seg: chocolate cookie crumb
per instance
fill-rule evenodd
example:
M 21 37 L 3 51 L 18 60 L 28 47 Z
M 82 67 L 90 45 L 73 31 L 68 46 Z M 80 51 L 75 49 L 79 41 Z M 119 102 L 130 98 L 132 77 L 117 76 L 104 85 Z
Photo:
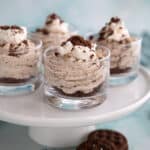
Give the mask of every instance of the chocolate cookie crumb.
M 110 21 L 111 22 L 117 23 L 120 22 L 120 18 L 118 17 L 112 17 Z
M 47 23 L 47 25 L 52 23 L 54 21 L 52 20 L 59 19 L 60 20 L 60 24 L 61 23 L 65 22 L 61 19 L 62 18 L 55 13 L 53 13 L 47 17 L 46 25 Z
M 39 28 L 35 30 L 37 31 L 35 32 L 40 32 L 44 34 L 44 35 L 48 35 L 49 33 L 49 31 L 47 29 L 43 28 L 44 29 L 40 28 L 42 29 Z
M 109 34 L 106 36 L 111 36 L 114 32 L 114 31 L 110 29 L 110 31 L 109 29 L 107 34 Z
M 94 55 L 93 53 L 91 56 L 90 54 L 90 59 L 93 59 Z
M 22 30 L 22 28 L 20 28 L 20 27 L 16 25 L 12 25 L 11 28 L 12 29 Z
M 93 34 L 92 36 L 91 34 L 89 37 L 89 40 L 93 40 L 94 38 Z
M 0 43 L 0 47 L 4 47 L 6 44 L 7 43 L 2 43 L 1 45 Z
M 86 41 L 83 37 L 79 36 L 75 35 L 77 36 L 73 36 L 66 41 L 65 44 L 68 40 L 69 41 L 74 45 L 77 45 L 86 46 L 90 48 L 92 47 L 91 42 L 87 40 Z M 64 44 L 63 42 L 62 44 Z
M 14 29 L 22 31 L 22 28 L 16 25 L 9 26 L 7 25 L 3 25 L 5 26 L 0 26 L 0 29 L 5 30 L 11 29 L 14 30 Z
M 10 26 L 6 26 L 8 25 L 4 26 L 0 26 L 0 29 L 5 30 L 11 29 L 10 28 Z
M 55 52 L 55 55 L 56 57 L 60 55 L 59 54 L 58 52 Z
M 25 40 L 22 42 L 26 45 L 28 45 L 28 41 L 26 40 Z

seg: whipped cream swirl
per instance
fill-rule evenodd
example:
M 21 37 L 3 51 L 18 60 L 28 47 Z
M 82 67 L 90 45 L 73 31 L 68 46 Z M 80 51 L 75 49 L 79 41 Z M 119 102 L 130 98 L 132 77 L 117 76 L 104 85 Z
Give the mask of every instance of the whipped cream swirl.
M 47 19 L 45 25 L 45 29 L 47 29 L 47 31 L 51 32 L 55 32 L 58 33 L 56 32 L 63 33 L 69 32 L 68 28 L 68 24 L 62 20 L 61 19 L 58 15 L 54 14 L 50 15 L 47 17 Z
M 36 49 L 36 44 L 32 41 L 27 38 L 27 33 L 26 28 L 17 26 L 0 26 L 0 70 L 0 78 L 6 78 L 4 79 L 12 78 L 16 80 L 21 79 L 27 79 L 36 75 L 38 71 L 37 64 L 39 60 L 39 55 Z
M 0 44 L 7 43 L 19 43 L 26 39 L 27 37 L 27 31 L 25 27 L 21 27 L 13 25 L 14 26 L 0 26 Z
M 130 38 L 130 35 L 127 28 L 125 27 L 124 23 L 120 18 L 116 17 L 112 17 L 110 21 L 107 23 L 106 24 L 102 29 L 100 32 L 100 39 L 104 40 L 103 39 L 118 41 L 122 41 L 122 40 Z

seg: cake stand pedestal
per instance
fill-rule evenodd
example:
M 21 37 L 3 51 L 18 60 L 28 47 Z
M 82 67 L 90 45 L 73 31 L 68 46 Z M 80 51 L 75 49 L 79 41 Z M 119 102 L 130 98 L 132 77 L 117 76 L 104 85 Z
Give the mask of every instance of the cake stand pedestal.
M 44 97 L 42 88 L 37 90 L 35 93 L 29 95 L 8 97 L 9 96 L 0 96 L 0 120 L 20 125 L 24 125 L 29 127 L 29 134 L 32 139 L 36 142 L 45 146 L 59 148 L 76 146 L 83 141 L 89 132 L 95 130 L 95 124 L 114 120 L 124 116 L 134 111 L 143 105 L 150 97 L 150 72 L 142 66 L 139 72 L 139 76 L 132 83 L 122 86 L 110 87 L 108 91 L 108 97 L 106 101 L 102 104 L 94 108 L 82 110 L 74 111 L 67 111 L 54 108 L 49 105 Z
M 42 145 L 43 145 L 54 148 L 59 148 L 72 147 L 78 145 L 83 141 L 85 140 L 88 134 L 89 133 L 94 130 L 95 130 L 95 126 L 88 126 L 86 127 L 62 127 L 58 128 L 50 127 L 29 127 L 29 134 L 32 139 L 36 142 Z

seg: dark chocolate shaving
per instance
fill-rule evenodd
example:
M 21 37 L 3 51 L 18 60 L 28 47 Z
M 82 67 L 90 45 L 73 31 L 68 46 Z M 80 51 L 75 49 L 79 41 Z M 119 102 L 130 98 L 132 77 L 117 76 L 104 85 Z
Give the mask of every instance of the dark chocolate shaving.
M 48 35 L 49 33 L 49 31 L 47 29 L 43 28 L 39 28 L 35 30 L 37 31 L 35 32 L 40 32 L 44 34 L 44 35 Z
M 12 29 L 13 30 L 14 29 L 18 30 L 22 30 L 22 28 L 16 25 L 9 26 L 7 25 L 3 25 L 5 26 L 0 26 L 0 29 L 5 30 Z
M 25 40 L 22 42 L 26 45 L 28 45 L 28 40 Z
M 112 22 L 117 23 L 121 21 L 119 17 L 112 17 L 110 21 L 110 24 Z
M 47 25 L 52 24 L 53 20 L 49 20 L 44 23 Z
M 108 37 L 112 35 L 114 32 L 112 29 L 109 29 L 106 31 L 105 32 L 103 28 L 102 30 L 99 34 L 99 36 L 98 40 L 103 40 Z
M 111 36 L 114 32 L 114 31 L 110 29 L 109 31 L 108 29 L 107 36 Z
M 62 46 L 67 42 L 69 41 L 74 45 L 86 46 L 90 48 L 92 47 L 92 46 L 90 41 L 84 39 L 83 37 L 77 35 L 75 36 L 70 37 L 67 41 L 62 43 Z
M 89 37 L 89 40 L 93 40 L 94 38 L 93 34 L 92 36 L 91 34 Z
M 56 57 L 60 55 L 59 54 L 58 52 L 55 52 L 55 55 Z
M 91 59 L 95 56 L 94 55 L 95 54 L 90 55 L 90 59 Z
M 119 41 L 119 44 L 128 44 L 132 41 L 131 40 L 130 38 L 126 38 L 124 39 Z
M 12 25 L 11 28 L 12 29 L 22 30 L 22 28 L 20 28 L 20 27 L 16 25 Z
M 0 43 L 0 47 L 4 47 L 6 44 L 7 43 L 2 43 L 1 45 Z
M 106 28 L 107 27 L 103 27 L 101 30 L 101 34 L 103 32 L 105 32 Z
M 47 25 L 52 23 L 54 21 L 52 20 L 59 19 L 60 20 L 60 24 L 61 23 L 65 22 L 61 19 L 61 17 L 54 13 L 53 13 L 47 17 L 46 25 L 47 23 Z
M 10 26 L 0 26 L 0 29 L 5 30 L 11 29 L 10 28 Z
M 19 55 L 15 53 L 9 52 L 8 56 L 19 57 Z

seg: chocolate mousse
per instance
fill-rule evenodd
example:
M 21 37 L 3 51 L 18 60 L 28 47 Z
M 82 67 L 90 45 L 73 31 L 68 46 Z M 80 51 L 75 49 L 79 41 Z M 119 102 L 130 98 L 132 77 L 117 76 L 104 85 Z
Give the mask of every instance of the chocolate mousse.
M 115 74 L 126 73 L 130 72 L 136 65 L 139 59 L 141 45 L 140 42 L 136 42 L 138 41 L 138 39 L 130 35 L 127 28 L 125 27 L 124 23 L 120 18 L 116 17 L 112 17 L 108 23 L 102 28 L 98 34 L 99 35 L 93 35 L 89 37 L 90 40 L 97 43 L 98 45 L 102 45 L 109 48 L 111 51 L 111 61 L 110 70 L 111 74 Z
M 63 94 L 71 96 L 88 96 L 93 94 L 101 88 L 105 83 L 106 79 L 108 75 L 109 61 L 105 62 L 101 61 L 105 56 L 102 52 L 100 56 L 100 48 L 99 51 L 99 55 L 96 51 L 96 45 L 91 43 L 90 41 L 86 40 L 79 36 L 72 36 L 67 40 L 60 45 L 61 46 L 56 47 L 53 49 L 46 52 L 45 53 L 44 65 L 45 67 L 45 79 L 48 85 L 49 86 L 53 87 Z
M 25 82 L 34 77 L 35 77 L 38 71 L 37 65 L 39 60 L 39 53 L 37 53 L 36 48 L 37 50 L 35 43 L 30 40 L 27 37 L 27 31 L 25 27 L 13 26 L 0 26 L 0 83 L 18 83 Z
M 74 34 L 73 32 L 69 31 L 69 27 L 68 23 L 64 22 L 61 18 L 61 17 L 54 13 L 52 14 L 50 14 L 47 18 L 45 22 L 45 24 L 43 28 L 41 28 L 37 29 L 35 33 L 37 37 L 38 36 L 41 40 L 42 38 L 43 44 L 43 49 L 45 49 L 49 47 L 50 46 L 56 46 L 60 45 L 63 41 L 65 41 L 71 36 Z

